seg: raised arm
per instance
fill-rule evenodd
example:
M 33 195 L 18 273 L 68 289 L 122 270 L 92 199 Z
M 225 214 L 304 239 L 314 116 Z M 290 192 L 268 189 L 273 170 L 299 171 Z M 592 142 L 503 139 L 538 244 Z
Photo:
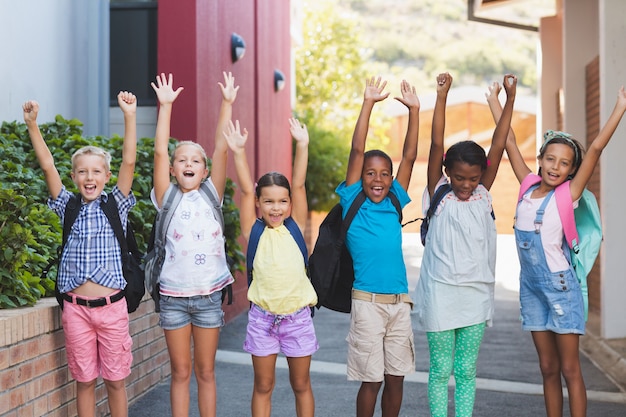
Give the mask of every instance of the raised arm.
M 122 164 L 119 172 L 117 185 L 120 191 L 126 196 L 130 194 L 134 176 L 134 172 L 136 161 L 136 148 L 137 144 L 136 123 L 136 116 L 137 102 L 134 94 L 126 91 L 121 91 L 118 95 L 118 103 L 124 115 L 124 124 L 125 128 L 122 155 Z
M 517 180 L 521 183 L 526 176 L 532 171 L 527 165 L 516 143 L 516 137 L 512 128 L 510 128 L 507 137 L 505 150 L 506 149 L 511 165 Z M 500 91 L 500 86 L 498 82 L 494 82 L 488 89 L 488 91 L 485 95 L 495 123 L 497 124 L 500 119 L 502 112 L 502 106 L 498 98 L 498 95 Z
M 356 182 L 361 178 L 364 160 L 365 144 L 369 127 L 369 121 L 374 104 L 387 98 L 390 93 L 382 93 L 386 85 L 386 81 L 382 82 L 381 77 L 371 77 L 366 83 L 363 102 L 353 135 L 346 177 L 346 185 L 350 185 Z
M 402 159 L 399 166 L 396 176 L 397 181 L 406 191 L 409 185 L 414 164 L 417 157 L 417 151 L 419 127 L 419 120 L 420 102 L 416 92 L 415 87 L 410 85 L 406 80 L 401 81 L 401 89 L 402 97 L 396 97 L 394 98 L 404 104 L 409 110 L 409 117 L 407 131 L 403 147 Z
M 514 75 L 508 74 L 504 76 L 503 85 L 507 95 L 506 101 L 502 113 L 494 131 L 490 148 L 487 156 L 488 164 L 486 169 L 481 177 L 481 181 L 485 188 L 489 190 L 493 184 L 497 173 L 506 144 L 508 134 L 509 134 L 516 92 L 517 79 Z
M 570 190 L 573 200 L 580 198 L 585 187 L 590 178 L 603 150 L 607 145 L 620 122 L 626 110 L 626 92 L 623 85 L 619 90 L 616 104 L 612 112 L 607 121 L 600 131 L 598 135 L 589 146 L 580 166 L 575 176 L 570 183 Z
M 224 84 L 218 82 L 222 94 L 222 98 L 215 136 L 215 147 L 212 159 L 211 170 L 211 179 L 221 199 L 224 194 L 226 179 L 227 157 L 228 145 L 223 134 L 232 116 L 232 105 L 236 98 L 239 86 L 235 86 L 235 81 L 232 73 L 223 72 L 224 80 Z
M 443 171 L 444 138 L 445 124 L 445 112 L 448 93 L 453 81 L 452 77 L 448 72 L 437 75 L 437 95 L 433 115 L 431 134 L 431 144 L 429 154 L 427 174 L 427 188 L 430 196 L 434 196 L 435 187 L 442 175 Z
M 55 199 L 59 196 L 63 185 L 59 174 L 54 162 L 53 157 L 42 136 L 37 123 L 37 117 L 39 109 L 39 104 L 35 101 L 30 100 L 23 104 L 23 117 L 28 130 L 31 142 L 40 166 L 44 174 L 44 177 L 51 197 Z
M 308 152 L 309 136 L 306 126 L 302 124 L 295 118 L 290 118 L 289 121 L 291 137 L 296 141 L 296 148 L 293 169 L 291 188 L 291 193 L 292 207 L 291 214 L 303 233 L 306 227 L 306 223 L 308 215 L 308 207 L 305 184 L 308 164 Z
M 168 77 L 163 73 L 156 76 L 156 85 L 153 81 L 151 85 L 157 95 L 159 103 L 159 110 L 155 135 L 154 156 L 154 164 L 153 183 L 157 204 L 161 208 L 164 195 L 170 184 L 170 162 L 169 158 L 168 147 L 170 136 L 170 126 L 173 103 L 183 89 L 183 87 L 173 90 L 173 75 L 170 73 Z
M 223 135 L 229 147 L 233 153 L 235 166 L 238 179 L 238 185 L 241 192 L 241 200 L 239 208 L 241 232 L 244 238 L 248 241 L 252 227 L 256 219 L 256 207 L 255 202 L 256 200 L 254 184 L 251 176 L 245 149 L 245 145 L 249 134 L 245 128 L 242 133 L 240 129 L 239 120 L 234 123 L 230 120 L 223 134 Z

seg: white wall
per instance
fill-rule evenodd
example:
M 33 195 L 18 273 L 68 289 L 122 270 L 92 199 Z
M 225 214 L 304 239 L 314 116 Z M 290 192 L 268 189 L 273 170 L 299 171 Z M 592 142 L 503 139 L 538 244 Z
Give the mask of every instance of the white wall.
M 624 254 L 626 230 L 626 219 L 624 215 L 626 204 L 626 195 L 623 191 L 624 173 L 624 158 L 626 154 L 626 116 L 621 122 L 602 156 L 601 167 L 602 190 L 600 203 L 603 217 L 604 241 L 602 251 L 602 313 L 601 326 L 602 336 L 606 338 L 626 338 L 626 265 L 624 261 Z M 600 0 L 600 70 L 600 112 L 601 124 L 605 123 L 614 108 L 619 87 L 626 84 L 626 56 L 624 52 L 624 40 L 626 36 L 626 3 L 622 0 Z
M 108 134 L 109 36 L 109 0 L 1 0 L 0 5 L 0 14 L 3 18 L 0 27 L 0 54 L 2 61 L 0 68 L 0 120 L 22 120 L 21 104 L 30 98 L 39 101 L 41 107 L 39 122 L 52 121 L 57 113 L 67 118 L 77 118 L 85 124 L 84 129 L 86 135 Z

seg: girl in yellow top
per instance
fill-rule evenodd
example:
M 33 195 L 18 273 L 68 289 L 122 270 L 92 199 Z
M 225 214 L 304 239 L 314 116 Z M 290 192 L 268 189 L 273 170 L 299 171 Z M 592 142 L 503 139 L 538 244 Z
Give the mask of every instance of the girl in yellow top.
M 312 354 L 319 348 L 311 316 L 311 307 L 317 304 L 317 296 L 306 274 L 304 259 L 296 242 L 284 223 L 293 219 L 297 225 L 300 233 L 304 232 L 308 210 L 305 183 L 308 160 L 308 133 L 306 127 L 293 117 L 289 121 L 291 134 L 296 143 L 296 147 L 291 188 L 286 176 L 276 172 L 267 173 L 260 178 L 255 189 L 250 173 L 245 151 L 245 145 L 248 135 L 247 129 L 240 131 L 239 122 L 231 123 L 224 134 L 230 148 L 233 152 L 241 192 L 240 217 L 242 234 L 248 242 L 257 214 L 257 207 L 265 226 L 259 241 L 253 265 L 253 279 L 247 294 L 251 304 L 244 349 L 252 355 L 254 374 L 254 385 L 251 408 L 252 417 L 269 417 L 271 413 L 271 397 L 275 382 L 275 366 L 277 354 L 282 351 L 289 364 L 290 382 L 296 398 L 296 416 L 301 417 L 313 416 L 315 407 L 309 372 Z

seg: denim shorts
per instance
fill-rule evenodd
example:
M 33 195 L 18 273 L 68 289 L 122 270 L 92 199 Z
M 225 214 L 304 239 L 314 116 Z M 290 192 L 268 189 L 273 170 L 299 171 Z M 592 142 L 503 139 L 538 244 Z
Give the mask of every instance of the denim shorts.
M 181 328 L 191 324 L 194 326 L 204 328 L 221 328 L 224 324 L 224 314 L 222 308 L 221 291 L 217 291 L 209 295 L 203 295 L 188 297 L 181 297 L 161 296 L 160 301 L 160 305 L 161 309 L 160 314 L 159 325 L 165 330 L 173 330 Z
M 310 307 L 306 307 L 287 315 L 276 315 L 266 311 L 252 303 L 248 316 L 247 332 L 243 347 L 245 351 L 255 356 L 264 357 L 282 352 L 287 357 L 303 357 L 310 356 L 320 348 L 315 333 Z
M 551 273 L 540 276 L 530 276 L 522 274 L 520 282 L 520 297 L 522 328 L 528 331 L 550 331 L 560 334 L 578 334 L 583 335 L 585 331 L 585 324 L 584 303 L 580 285 L 572 269 L 564 271 Z

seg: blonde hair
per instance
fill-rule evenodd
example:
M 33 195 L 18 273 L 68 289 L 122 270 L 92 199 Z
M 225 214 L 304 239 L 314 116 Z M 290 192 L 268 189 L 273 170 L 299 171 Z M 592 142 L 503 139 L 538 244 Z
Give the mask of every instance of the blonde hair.
M 71 158 L 72 168 L 72 172 L 75 168 L 75 162 L 78 157 L 85 155 L 93 155 L 98 156 L 103 158 L 105 165 L 107 171 L 110 171 L 111 157 L 110 153 L 98 147 L 94 146 L 85 146 L 75 151 Z
M 176 150 L 182 146 L 188 145 L 193 147 L 200 152 L 205 161 L 205 166 L 208 165 L 208 160 L 207 155 L 203 147 L 199 144 L 195 142 L 188 140 L 184 140 L 186 141 L 179 141 L 176 145 L 174 150 L 172 153 L 170 160 L 170 164 L 173 164 L 175 155 L 176 155 Z

